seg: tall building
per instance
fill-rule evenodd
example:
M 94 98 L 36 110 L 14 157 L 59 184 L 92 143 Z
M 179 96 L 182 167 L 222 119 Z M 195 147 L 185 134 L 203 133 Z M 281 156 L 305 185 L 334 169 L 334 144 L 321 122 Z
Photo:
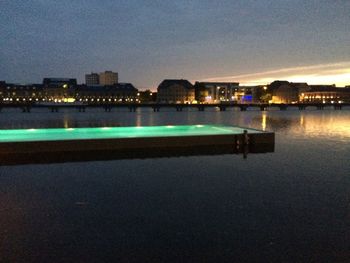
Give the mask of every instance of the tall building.
M 99 84 L 102 85 L 111 85 L 118 84 L 118 74 L 119 73 L 110 71 L 106 71 L 99 74 Z
M 87 86 L 98 85 L 100 84 L 99 78 L 99 74 L 97 73 L 90 72 L 92 73 L 90 74 L 86 74 L 85 77 L 85 82 Z

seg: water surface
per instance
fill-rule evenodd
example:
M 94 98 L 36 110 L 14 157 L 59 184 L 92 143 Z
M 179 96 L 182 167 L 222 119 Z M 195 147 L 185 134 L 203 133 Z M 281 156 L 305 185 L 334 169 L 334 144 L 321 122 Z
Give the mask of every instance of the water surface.
M 133 113 L 122 109 L 107 114 L 96 109 L 81 113 L 70 110 L 52 113 L 44 109 L 36 109 L 31 113 L 23 113 L 13 110 L 0 113 L 0 129 L 9 129 L 99 127 L 117 126 L 196 125 L 214 124 L 239 126 L 276 132 L 275 153 L 251 155 L 246 159 L 239 155 L 203 156 L 57 164 L 0 167 L 0 262 L 348 262 L 350 255 L 350 110 L 321 110 L 253 111 L 241 112 L 232 110 L 222 112 L 211 109 L 204 112 L 190 111 L 177 112 L 172 109 L 163 109 L 155 113 L 146 109 Z

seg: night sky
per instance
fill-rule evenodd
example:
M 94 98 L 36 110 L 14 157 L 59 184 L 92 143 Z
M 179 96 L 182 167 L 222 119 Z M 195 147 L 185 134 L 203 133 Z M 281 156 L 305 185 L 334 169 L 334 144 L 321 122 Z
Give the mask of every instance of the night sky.
M 59 0 L 0 0 L 0 80 L 19 83 L 40 83 L 44 77 L 73 77 L 84 83 L 85 73 L 111 70 L 119 72 L 120 81 L 133 83 L 137 88 L 155 88 L 164 78 L 185 78 L 191 81 L 200 80 L 233 81 L 249 84 L 255 83 L 264 84 L 274 79 L 284 79 L 314 83 L 335 83 L 339 86 L 350 85 L 350 0 L 234 0 L 214 1 L 200 0 L 192 1 L 156 0 L 152 1 L 128 0 Z

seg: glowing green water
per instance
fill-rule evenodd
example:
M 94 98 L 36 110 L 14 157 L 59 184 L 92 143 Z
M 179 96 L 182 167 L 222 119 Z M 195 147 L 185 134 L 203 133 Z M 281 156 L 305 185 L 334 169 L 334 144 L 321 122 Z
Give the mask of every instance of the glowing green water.
M 82 128 L 34 129 L 1 130 L 0 131 L 0 142 L 14 142 L 39 141 L 75 140 L 90 139 L 102 139 L 125 138 L 157 137 L 189 136 L 202 135 L 220 135 L 239 134 L 243 133 L 244 129 L 237 127 L 213 125 L 189 125 L 185 126 L 155 126 L 133 127 L 110 127 L 88 128 Z M 246 129 L 248 132 L 255 133 L 259 133 L 259 131 Z

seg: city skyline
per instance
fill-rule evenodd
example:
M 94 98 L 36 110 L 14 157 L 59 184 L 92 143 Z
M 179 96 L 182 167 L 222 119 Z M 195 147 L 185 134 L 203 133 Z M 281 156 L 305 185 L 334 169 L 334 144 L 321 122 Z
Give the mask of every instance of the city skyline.
M 45 77 L 75 77 L 83 84 L 85 73 L 112 70 L 120 73 L 120 82 L 131 82 L 141 89 L 149 88 L 154 90 L 163 79 L 183 78 L 192 81 L 237 81 L 243 85 L 256 84 L 266 84 L 276 79 L 315 84 L 334 84 L 341 86 L 350 85 L 350 48 L 347 44 L 350 40 L 347 26 L 349 22 L 350 2 L 341 0 L 333 1 L 306 1 L 302 0 L 292 1 L 222 1 L 215 3 L 207 1 L 158 1 L 151 3 L 135 0 L 116 3 L 115 1 L 87 1 L 83 4 L 66 1 L 33 1 L 26 3 L 19 1 L 1 1 L 0 6 L 4 13 L 0 20 L 3 26 L 0 30 L 3 40 L 0 44 L 0 79 L 9 82 L 38 83 Z

